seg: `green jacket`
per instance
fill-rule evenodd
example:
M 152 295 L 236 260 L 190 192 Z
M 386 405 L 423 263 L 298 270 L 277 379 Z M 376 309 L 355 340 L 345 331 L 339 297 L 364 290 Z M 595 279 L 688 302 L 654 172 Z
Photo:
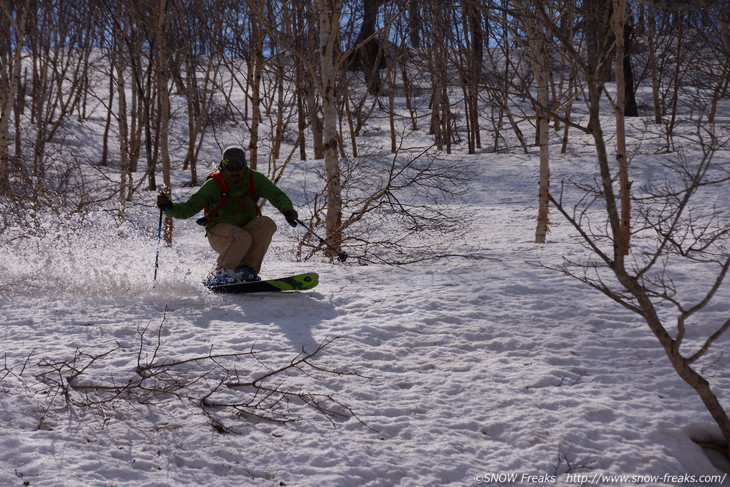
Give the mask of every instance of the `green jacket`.
M 223 176 L 228 186 L 228 194 L 229 200 L 208 222 L 206 226 L 221 222 L 244 226 L 258 216 L 257 207 L 257 202 L 260 197 L 269 200 L 282 214 L 294 207 L 289 197 L 264 175 L 258 172 L 248 169 L 240 182 L 234 184 L 223 171 Z M 173 205 L 164 211 L 175 218 L 186 219 L 194 216 L 208 206 L 208 212 L 212 212 L 222 194 L 214 178 L 209 178 L 185 203 L 174 203 Z M 248 184 L 250 174 L 252 178 L 255 199 L 249 195 Z

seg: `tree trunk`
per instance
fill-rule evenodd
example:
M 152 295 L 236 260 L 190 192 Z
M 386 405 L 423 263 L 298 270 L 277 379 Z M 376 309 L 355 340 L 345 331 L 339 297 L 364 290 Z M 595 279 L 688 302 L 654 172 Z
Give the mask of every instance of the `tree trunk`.
M 126 67 L 123 56 L 115 53 L 113 57 L 112 65 L 115 69 L 115 87 L 118 95 L 117 108 L 117 115 L 120 169 L 119 197 L 119 206 L 117 218 L 121 221 L 125 219 L 125 213 L 127 197 L 127 190 L 129 186 L 128 180 L 131 176 L 129 168 L 129 135 L 127 113 L 127 106 L 126 85 L 124 76 Z M 124 42 L 123 40 L 128 32 L 128 24 L 126 20 L 121 6 L 118 6 L 115 13 L 116 19 L 114 32 L 116 37 L 114 43 L 116 47 L 122 46 Z
M 719 102 L 727 95 L 730 84 L 730 25 L 729 21 L 730 13 L 730 9 L 723 10 L 718 8 L 718 12 L 713 16 L 717 21 L 722 42 L 724 61 L 722 70 L 719 77 L 717 85 L 713 92 L 710 109 L 707 117 L 708 123 L 715 123 L 715 119 L 718 109 Z
M 326 228 L 327 240 L 336 251 L 340 252 L 342 213 L 341 179 L 338 156 L 337 102 L 336 79 L 338 65 L 337 60 L 337 44 L 339 37 L 339 25 L 342 0 L 318 0 L 317 5 L 319 10 L 321 81 L 320 90 L 323 112 L 323 128 L 325 168 L 327 188 L 326 195 L 327 212 L 326 217 Z
M 549 81 L 549 56 L 547 42 L 538 20 L 529 14 L 529 6 L 520 1 L 519 3 L 524 13 L 522 20 L 528 36 L 529 55 L 538 95 L 537 102 L 535 107 L 536 115 L 536 127 L 537 139 L 540 151 L 538 206 L 537 224 L 535 234 L 535 243 L 545 243 L 550 229 L 549 211 L 550 193 L 549 136 L 550 132 L 549 121 L 549 94 L 550 90 Z
M 397 151 L 397 142 L 395 122 L 395 68 L 394 63 L 388 63 L 386 74 L 386 82 L 388 98 L 389 125 L 391 148 L 391 153 L 395 154 Z M 353 133 L 353 146 L 356 148 L 355 138 Z M 357 157 L 354 153 L 352 157 Z
M 10 145 L 9 132 L 10 118 L 20 81 L 21 65 L 27 16 L 29 8 L 30 1 L 26 0 L 23 5 L 16 6 L 16 19 L 6 18 L 9 13 L 4 11 L 0 20 L 8 27 L 12 24 L 15 35 L 14 43 L 6 40 L 8 48 L 7 55 L 8 59 L 12 57 L 12 62 L 7 66 L 0 68 L 2 72 L 0 83 L 3 87 L 3 93 L 0 94 L 0 189 L 6 188 L 9 183 L 10 163 L 9 149 Z M 19 132 L 15 137 L 20 138 Z M 10 32 L 9 27 L 6 31 Z
M 251 109 L 252 107 L 250 136 L 248 148 L 249 150 L 249 166 L 255 170 L 257 169 L 259 134 L 259 129 L 261 117 L 261 82 L 263 70 L 264 58 L 263 52 L 264 34 L 263 30 L 264 14 L 264 4 L 263 0 L 256 0 L 253 6 L 253 14 L 251 18 L 251 46 L 252 56 L 249 80 L 251 97 Z
M 450 136 L 448 132 L 449 124 L 449 104 L 447 80 L 447 70 L 446 51 L 443 41 L 446 34 L 444 26 L 443 13 L 444 6 L 439 4 L 431 5 L 433 20 L 433 33 L 432 46 L 430 57 L 430 66 L 432 82 L 431 119 L 431 132 L 434 136 L 434 140 L 438 150 L 445 150 L 450 154 Z
M 577 69 L 575 66 L 571 66 L 568 84 L 568 93 L 570 94 L 570 98 L 565 106 L 564 119 L 568 122 L 571 120 L 572 108 L 575 98 L 572 94 L 575 92 L 576 82 L 576 73 Z M 571 126 L 570 123 L 566 123 L 563 129 L 563 136 L 561 149 L 561 153 L 566 154 L 569 140 L 569 131 Z
M 360 31 L 354 45 L 359 46 L 351 54 L 351 59 L 349 62 L 351 70 L 360 69 L 364 75 L 369 94 L 376 96 L 380 94 L 383 88 L 379 72 L 379 69 L 385 67 L 382 52 L 382 48 L 380 42 L 374 38 L 376 30 L 376 24 L 378 13 L 378 9 L 384 0 L 367 0 L 362 3 L 362 21 Z M 387 38 L 387 34 L 382 37 Z
M 539 172 L 538 210 L 535 243 L 545 243 L 550 229 L 549 209 L 550 185 L 549 140 L 549 117 L 548 113 L 549 95 L 547 56 L 546 46 L 544 41 L 541 37 L 537 42 L 535 53 L 535 63 L 532 67 L 535 71 L 538 94 L 537 119 L 537 130 L 539 134 L 540 161 Z
M 647 289 L 633 276 L 628 273 L 623 264 L 614 268 L 618 281 L 636 298 L 641 315 L 662 346 L 673 367 L 679 376 L 691 387 L 695 390 L 713 419 L 719 427 L 721 433 L 727 442 L 725 446 L 725 455 L 730 459 L 730 418 L 713 391 L 708 381 L 699 373 L 691 367 L 691 361 L 680 353 L 681 338 L 673 338 L 666 329 L 663 324 L 658 311 L 647 293 Z
M 297 123 L 298 138 L 297 136 L 297 145 L 299 149 L 299 156 L 301 160 L 307 160 L 306 145 L 306 130 L 307 126 L 306 117 L 306 102 L 307 92 L 304 87 L 306 81 L 311 77 L 303 61 L 298 55 L 294 59 Z M 308 37 L 306 30 L 305 16 L 303 6 L 299 3 L 303 0 L 296 0 L 295 5 L 292 26 L 293 31 L 292 36 L 296 41 L 296 48 L 303 52 L 306 52 Z
M 169 56 L 165 33 L 167 25 L 166 16 L 167 0 L 159 0 L 155 33 L 155 58 L 156 80 L 159 104 L 159 111 L 158 115 L 160 125 L 158 145 L 163 174 L 163 184 L 168 196 L 171 196 L 172 187 L 171 178 L 171 163 L 169 149 L 169 118 L 170 112 L 168 60 Z M 166 245 L 172 246 L 173 219 L 169 216 L 165 217 L 164 238 Z
M 613 239 L 613 259 L 606 263 L 613 269 L 623 266 L 625 255 L 623 251 L 626 247 L 623 241 L 623 233 L 621 229 L 621 220 L 614 189 L 613 178 L 608 160 L 608 152 L 602 129 L 600 117 L 600 103 L 603 90 L 603 83 L 599 77 L 599 73 L 594 72 L 592 76 L 587 77 L 587 84 L 589 100 L 589 122 L 588 127 L 594 141 L 601 178 L 601 185 L 603 192 L 603 198 L 606 202 L 606 207 L 611 235 Z
M 652 7 L 647 7 L 648 15 L 646 16 L 648 53 L 647 54 L 647 67 L 651 77 L 652 95 L 652 100 L 654 115 L 654 120 L 656 124 L 662 124 L 662 111 L 660 97 L 660 83 L 656 54 L 656 43 L 657 39 L 656 32 L 656 10 Z
M 467 20 L 463 22 L 471 34 L 471 46 L 467 53 L 467 71 L 465 104 L 467 123 L 469 127 L 467 134 L 469 153 L 472 154 L 482 147 L 480 131 L 479 110 L 479 89 L 482 77 L 482 69 L 484 45 L 484 33 L 482 28 L 480 12 L 472 2 L 466 2 L 464 7 Z
M 639 117 L 638 106 L 636 98 L 636 86 L 631 59 L 634 33 L 634 21 L 633 17 L 629 17 L 627 12 L 624 27 L 624 46 L 623 65 L 625 85 L 625 96 L 624 117 Z
M 416 49 L 421 49 L 421 33 L 423 25 L 423 21 L 420 10 L 421 2 L 416 0 L 410 0 L 408 8 L 409 12 L 408 19 L 408 34 L 411 48 Z
M 619 175 L 619 190 L 621 205 L 621 231 L 623 235 L 622 242 L 624 255 L 629 255 L 631 232 L 631 184 L 628 172 L 628 159 L 626 145 L 625 119 L 624 115 L 626 86 L 624 66 L 625 47 L 624 42 L 624 30 L 626 22 L 626 0 L 613 0 L 613 12 L 611 22 L 615 40 L 616 100 L 614 106 L 616 121 L 616 132 L 617 146 L 616 153 Z
M 310 128 L 312 132 L 312 142 L 314 155 L 314 159 L 319 160 L 325 157 L 323 121 L 319 117 L 319 105 L 317 101 L 315 85 L 317 82 L 310 73 L 304 70 L 305 81 L 303 85 L 304 89 Z M 307 39 L 308 47 L 314 51 L 320 47 L 320 40 L 316 36 L 316 29 L 309 28 L 307 31 Z M 309 25 L 314 25 L 318 20 L 315 13 L 310 8 L 307 13 Z M 317 4 L 319 8 L 326 8 L 328 2 L 323 2 L 319 0 Z M 321 57 L 324 53 L 320 52 L 320 66 L 322 62 Z M 326 13 L 320 10 L 320 17 Z M 322 19 L 319 19 L 320 24 Z M 320 39 L 322 35 L 320 32 Z

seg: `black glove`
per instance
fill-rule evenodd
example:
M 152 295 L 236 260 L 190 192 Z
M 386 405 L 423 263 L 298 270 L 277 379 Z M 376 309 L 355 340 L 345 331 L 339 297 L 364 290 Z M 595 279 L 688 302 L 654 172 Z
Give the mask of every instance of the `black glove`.
M 163 193 L 159 193 L 157 197 L 157 206 L 162 210 L 168 210 L 172 208 L 172 202 L 169 197 L 165 194 Z
M 296 226 L 296 220 L 298 220 L 298 215 L 297 211 L 293 209 L 290 209 L 283 213 L 288 223 L 293 226 Z

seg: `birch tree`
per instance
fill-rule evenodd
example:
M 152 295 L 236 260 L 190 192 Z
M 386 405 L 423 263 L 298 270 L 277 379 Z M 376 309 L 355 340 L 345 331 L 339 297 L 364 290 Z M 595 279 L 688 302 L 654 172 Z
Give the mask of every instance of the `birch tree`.
M 252 107 L 249 143 L 249 164 L 252 169 L 257 170 L 259 137 L 261 114 L 261 84 L 264 67 L 264 14 L 265 4 L 264 0 L 247 0 L 251 10 L 251 38 L 250 47 L 251 53 L 248 72 L 248 90 Z
M 696 120 L 694 133 L 687 135 L 688 147 L 695 153 L 661 161 L 669 176 L 648 183 L 641 198 L 635 200 L 642 241 L 642 252 L 629 256 L 626 251 L 628 244 L 621 199 L 615 188 L 618 160 L 613 163 L 603 128 L 600 106 L 606 90 L 600 72 L 600 59 L 596 56 L 588 64 L 585 81 L 588 94 L 589 121 L 584 130 L 592 136 L 599 176 L 595 183 L 578 182 L 579 202 L 568 209 L 561 197 L 551 198 L 552 203 L 577 232 L 591 254 L 583 262 L 574 262 L 568 259 L 558 269 L 601 292 L 643 320 L 656 338 L 677 375 L 696 392 L 724 438 L 724 444 L 714 446 L 730 458 L 730 418 L 707 376 L 717 358 L 712 356 L 713 347 L 730 328 L 730 317 L 717 309 L 730 267 L 730 227 L 722 210 L 726 205 L 721 196 L 715 201 L 697 201 L 697 196 L 708 186 L 727 187 L 730 182 L 727 171 L 712 162 L 715 154 L 730 147 L 728 136 L 717 133 L 711 125 Z M 696 269 L 703 282 L 693 283 L 691 292 L 682 293 L 675 283 L 692 279 L 686 268 Z M 623 0 L 614 1 L 613 30 L 619 28 Z M 570 39 L 561 39 L 561 48 L 579 58 Z M 596 217 L 596 206 L 603 212 L 600 225 L 592 224 Z M 617 66 L 621 57 L 616 56 Z
M 550 224 L 549 217 L 550 172 L 549 159 L 549 102 L 550 55 L 548 49 L 548 40 L 539 19 L 531 12 L 536 6 L 527 1 L 517 0 L 522 25 L 528 36 L 528 50 L 537 91 L 537 99 L 535 104 L 537 136 L 540 152 L 538 204 L 537 224 L 535 238 L 535 243 L 545 243 Z
M 642 319 L 657 339 L 673 368 L 680 378 L 694 390 L 717 425 L 725 441 L 723 445 L 712 445 L 730 458 L 730 417 L 717 396 L 708 378 L 713 366 L 712 348 L 730 328 L 730 315 L 714 312 L 721 304 L 720 289 L 724 287 L 730 266 L 730 227 L 719 209 L 723 207 L 723 202 L 694 201 L 703 188 L 710 186 L 728 187 L 730 180 L 727 173 L 713 164 L 713 157 L 717 150 L 728 150 L 730 143 L 710 130 L 698 127 L 691 143 L 702 150 L 701 154 L 662 162 L 670 171 L 667 180 L 657 180 L 647 189 L 640 208 L 643 252 L 631 258 L 623 252 L 623 229 L 621 223 L 619 201 L 615 192 L 612 170 L 597 108 L 591 107 L 591 124 L 597 124 L 593 132 L 600 177 L 598 185 L 589 191 L 598 198 L 585 197 L 584 203 L 568 209 L 558 198 L 551 201 L 576 230 L 591 253 L 587 261 L 581 263 L 567 262 L 559 270 L 598 290 Z M 589 207 L 597 198 L 604 204 L 607 222 L 605 233 L 590 226 Z M 698 269 L 701 282 L 693 283 L 700 290 L 698 294 L 681 295 L 675 282 L 689 280 L 686 268 Z M 599 93 L 595 86 L 590 89 L 591 103 L 598 107 Z M 615 244 L 609 251 L 603 243 L 607 240 Z M 674 263 L 682 270 L 676 276 L 673 267 Z M 697 204 L 710 211 L 697 212 Z
M 337 252 L 341 252 L 342 197 L 341 177 L 338 156 L 339 135 L 338 134 L 337 97 L 336 80 L 341 58 L 338 58 L 339 29 L 342 6 L 342 0 L 317 0 L 320 43 L 319 47 L 320 57 L 320 94 L 322 102 L 323 118 L 324 153 L 326 183 L 326 202 L 327 206 L 326 221 L 327 240 Z
M 626 101 L 626 82 L 624 64 L 625 47 L 624 42 L 624 30 L 626 22 L 626 0 L 612 0 L 613 10 L 611 21 L 611 27 L 614 35 L 615 49 L 616 98 L 614 107 L 616 122 L 616 156 L 618 168 L 621 206 L 621 230 L 623 234 L 622 242 L 624 254 L 629 254 L 631 233 L 631 184 L 629 176 L 628 157 L 626 145 L 625 113 Z

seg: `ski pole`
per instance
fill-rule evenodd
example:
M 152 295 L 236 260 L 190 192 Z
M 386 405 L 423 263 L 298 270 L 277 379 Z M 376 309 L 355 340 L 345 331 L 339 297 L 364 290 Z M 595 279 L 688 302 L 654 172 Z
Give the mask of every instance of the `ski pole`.
M 310 233 L 319 240 L 319 242 L 338 255 L 338 261 L 345 262 L 348 256 L 345 252 L 339 252 L 333 247 L 329 244 L 321 237 L 314 232 L 314 231 L 301 221 L 298 219 L 294 221 L 303 227 Z
M 154 276 L 153 281 L 156 281 L 159 265 L 159 259 L 162 231 L 163 215 L 163 211 L 160 207 L 159 221 L 158 228 L 158 238 L 156 255 L 155 260 L 155 265 Z

